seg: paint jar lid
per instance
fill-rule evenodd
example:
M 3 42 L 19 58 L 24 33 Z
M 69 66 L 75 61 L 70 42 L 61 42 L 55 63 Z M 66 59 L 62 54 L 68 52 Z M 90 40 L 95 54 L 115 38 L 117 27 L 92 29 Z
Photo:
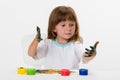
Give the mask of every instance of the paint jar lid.
M 79 75 L 88 75 L 88 69 L 82 69 L 84 68 L 80 69 L 79 70 Z
M 36 69 L 34 68 L 28 68 L 27 71 L 27 75 L 35 75 L 36 73 Z
M 17 73 L 20 74 L 26 74 L 26 68 L 24 67 L 20 67 L 17 69 Z
M 70 74 L 70 70 L 68 69 L 62 69 L 61 71 L 61 75 L 64 76 L 69 76 Z

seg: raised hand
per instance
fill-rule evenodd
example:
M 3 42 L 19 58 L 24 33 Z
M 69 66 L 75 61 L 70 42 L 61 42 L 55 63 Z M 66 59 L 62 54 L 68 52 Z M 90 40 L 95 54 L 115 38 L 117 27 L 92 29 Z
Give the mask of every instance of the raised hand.
M 40 30 L 40 29 L 37 25 L 37 29 L 36 27 L 37 33 L 36 38 L 39 43 L 41 40 L 42 40 Z
M 85 57 L 90 57 L 96 52 L 96 48 L 99 42 L 98 40 L 94 45 L 95 46 L 90 46 L 91 49 L 85 48 L 86 52 L 84 53 L 86 54 Z

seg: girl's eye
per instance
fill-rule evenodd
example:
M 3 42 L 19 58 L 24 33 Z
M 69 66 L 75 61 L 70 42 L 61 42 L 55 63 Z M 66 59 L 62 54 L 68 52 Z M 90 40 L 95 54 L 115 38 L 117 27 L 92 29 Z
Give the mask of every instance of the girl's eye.
M 69 24 L 70 27 L 71 25 L 71 27 L 75 25 L 76 24 Z
M 64 27 L 66 25 L 64 24 L 60 26 Z

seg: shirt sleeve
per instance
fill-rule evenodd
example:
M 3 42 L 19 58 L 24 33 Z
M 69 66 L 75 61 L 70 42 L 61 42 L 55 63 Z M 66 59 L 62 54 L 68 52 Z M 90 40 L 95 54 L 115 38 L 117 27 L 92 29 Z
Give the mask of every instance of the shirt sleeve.
M 83 59 L 83 53 L 85 53 L 85 49 L 84 45 L 80 43 L 76 43 L 75 45 L 76 55 L 80 63 L 81 60 L 83 64 L 84 63 L 88 63 Z
M 46 56 L 48 50 L 47 46 L 48 48 L 48 44 L 49 40 L 47 39 L 40 41 L 37 47 L 37 54 L 34 58 L 35 60 L 40 59 Z

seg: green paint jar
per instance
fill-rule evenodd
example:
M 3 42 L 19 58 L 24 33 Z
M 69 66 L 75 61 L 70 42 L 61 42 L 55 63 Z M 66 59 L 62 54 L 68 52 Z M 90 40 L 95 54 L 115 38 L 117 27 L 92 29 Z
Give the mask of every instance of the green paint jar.
M 34 68 L 28 68 L 27 71 L 27 75 L 35 75 L 36 73 L 36 69 Z

